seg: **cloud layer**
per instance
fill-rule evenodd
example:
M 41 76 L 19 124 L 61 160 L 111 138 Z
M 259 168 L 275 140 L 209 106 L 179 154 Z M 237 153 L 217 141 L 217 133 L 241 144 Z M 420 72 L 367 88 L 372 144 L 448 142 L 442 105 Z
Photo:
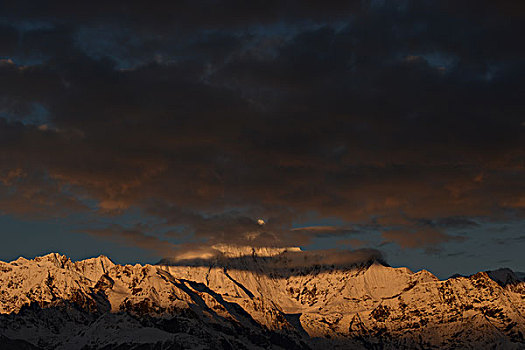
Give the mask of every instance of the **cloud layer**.
M 175 241 L 197 244 L 303 245 L 322 235 L 350 235 L 357 225 L 377 227 L 385 239 L 406 248 L 426 247 L 456 239 L 440 225 L 482 216 L 491 220 L 524 215 L 525 202 L 525 157 L 524 48 L 517 40 L 524 34 L 524 7 L 511 1 L 404 1 L 392 3 L 376 1 L 312 2 L 284 1 L 246 5 L 241 2 L 184 2 L 152 8 L 140 2 L 92 2 L 81 5 L 63 1 L 20 1 L 0 5 L 0 211 L 24 217 L 90 215 L 85 231 L 111 239 L 120 240 L 164 254 Z M 101 226 L 99 219 L 113 216 L 134 208 L 156 223 L 134 227 Z M 301 230 L 293 229 L 313 219 L 336 218 L 343 225 Z M 164 238 L 153 236 L 161 229 Z

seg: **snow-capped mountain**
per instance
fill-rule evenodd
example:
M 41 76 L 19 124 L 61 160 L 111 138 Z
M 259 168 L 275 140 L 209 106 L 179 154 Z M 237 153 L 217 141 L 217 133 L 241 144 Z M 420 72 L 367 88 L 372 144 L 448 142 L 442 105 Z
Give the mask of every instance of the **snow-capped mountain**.
M 460 348 L 474 349 L 485 348 L 525 349 L 525 283 L 520 276 L 507 269 L 479 273 L 469 277 L 456 277 L 441 281 L 427 271 L 413 272 L 405 268 L 391 268 L 377 258 L 366 254 L 355 259 L 343 260 L 334 255 L 331 260 L 312 253 L 301 252 L 298 248 L 257 248 L 226 246 L 216 246 L 213 254 L 201 259 L 171 261 L 166 259 L 157 265 L 117 265 L 105 256 L 75 262 L 59 254 L 51 254 L 31 260 L 21 258 L 8 263 L 0 261 L 0 344 L 7 349 L 311 349 L 323 348 L 381 349 Z

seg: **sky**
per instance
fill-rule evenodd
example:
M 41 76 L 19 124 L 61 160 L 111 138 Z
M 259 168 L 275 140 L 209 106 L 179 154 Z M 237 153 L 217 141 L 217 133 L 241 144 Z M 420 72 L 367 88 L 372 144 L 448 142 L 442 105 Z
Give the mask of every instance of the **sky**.
M 136 0 L 87 2 L 20 0 L 0 3 L 0 261 L 57 252 L 79 259 L 103 254 L 120 263 L 149 263 L 222 244 L 261 246 L 298 246 L 306 250 L 334 249 L 349 256 L 366 250 L 382 256 L 390 265 L 428 270 L 443 278 L 456 273 L 468 274 L 505 266 L 524 272 L 525 226 L 525 70 L 525 3 L 511 0 L 317 1 L 177 1 L 154 4 Z

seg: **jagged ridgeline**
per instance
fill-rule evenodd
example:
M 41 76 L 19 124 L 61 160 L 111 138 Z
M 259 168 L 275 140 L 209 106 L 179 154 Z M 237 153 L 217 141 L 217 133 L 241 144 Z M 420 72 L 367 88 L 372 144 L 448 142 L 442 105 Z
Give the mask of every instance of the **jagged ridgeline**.
M 464 349 L 525 349 L 525 283 L 521 275 L 506 269 L 479 273 L 469 277 L 457 276 L 442 282 L 425 270 L 415 273 L 407 269 L 389 267 L 377 257 L 331 262 L 302 252 L 296 248 L 256 248 L 219 246 L 220 255 L 205 258 L 174 261 L 164 260 L 157 265 L 117 265 L 105 256 L 74 262 L 62 255 L 52 254 L 30 260 L 22 258 L 8 263 L 0 262 L 0 348 L 7 349 L 310 349 L 326 348 L 357 349 Z

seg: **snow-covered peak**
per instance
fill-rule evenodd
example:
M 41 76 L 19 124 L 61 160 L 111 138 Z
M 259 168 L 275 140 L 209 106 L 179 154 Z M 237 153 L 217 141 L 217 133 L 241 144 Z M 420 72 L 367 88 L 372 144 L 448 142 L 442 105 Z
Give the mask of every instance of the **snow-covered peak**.
M 72 263 L 70 259 L 64 255 L 63 255 L 56 253 L 50 253 L 48 254 L 40 257 L 36 257 L 33 261 L 43 264 L 49 263 L 52 264 L 57 267 L 62 268 L 68 263 Z
M 97 281 L 101 276 L 109 271 L 109 270 L 116 265 L 106 256 L 100 255 L 99 257 L 87 259 L 75 262 L 74 265 L 77 271 L 84 275 L 86 277 L 93 281 Z
M 112 260 L 107 257 L 108 256 L 101 255 L 100 256 L 91 258 L 89 258 L 75 262 L 76 264 L 93 265 L 100 265 L 104 266 L 111 267 L 115 265 Z
M 35 257 L 34 261 L 35 260 L 38 261 L 44 260 L 53 261 L 53 262 L 57 261 L 68 260 L 68 258 L 64 255 L 54 252 L 52 252 L 45 255 L 39 257 Z
M 67 256 L 56 253 L 50 253 L 45 255 L 36 257 L 33 259 L 27 259 L 24 257 L 20 257 L 8 263 L 11 265 L 16 266 L 21 266 L 32 265 L 36 264 L 40 266 L 47 265 L 51 265 L 60 268 L 62 268 L 69 263 L 71 263 L 71 261 Z

